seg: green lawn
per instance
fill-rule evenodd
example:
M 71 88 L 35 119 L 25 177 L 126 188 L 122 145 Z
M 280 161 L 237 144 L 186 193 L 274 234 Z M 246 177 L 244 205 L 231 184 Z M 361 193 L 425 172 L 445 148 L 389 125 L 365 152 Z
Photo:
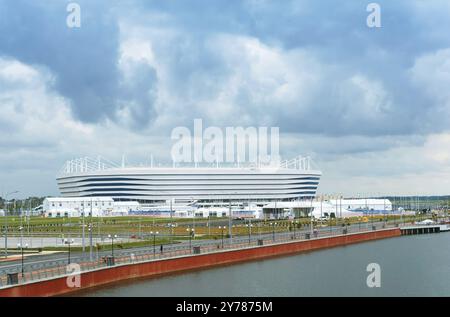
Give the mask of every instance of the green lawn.
M 120 234 L 128 236 L 136 236 L 147 237 L 151 236 L 151 232 L 159 232 L 159 234 L 168 236 L 172 234 L 188 238 L 187 228 L 194 226 L 192 218 L 173 218 L 171 223 L 176 223 L 177 226 L 173 228 L 167 227 L 171 221 L 167 218 L 156 218 L 141 216 L 125 216 L 123 217 L 109 217 L 97 218 L 85 217 L 85 226 L 92 222 L 92 231 L 94 236 L 104 236 L 108 234 Z M 23 236 L 32 235 L 55 236 L 70 234 L 80 234 L 82 231 L 82 218 L 54 218 L 30 217 L 29 222 L 19 218 L 20 217 L 7 217 L 8 223 L 8 234 L 13 235 L 20 235 L 20 226 L 23 226 Z M 252 228 L 252 233 L 266 233 L 274 231 L 278 232 L 305 228 L 310 226 L 311 222 L 311 218 L 298 218 L 293 222 L 290 220 L 251 220 Z M 219 224 L 228 226 L 228 218 L 212 218 L 207 227 L 208 219 L 195 219 L 195 228 L 196 236 L 206 238 L 209 236 L 214 237 L 221 237 L 222 232 L 217 221 L 222 221 Z M 320 226 L 341 225 L 375 221 L 382 221 L 386 217 L 377 215 L 373 217 L 356 217 L 344 219 L 333 219 L 326 221 L 314 221 L 314 226 Z M 386 216 L 387 221 L 398 221 L 410 222 L 416 220 L 422 220 L 431 216 Z M 243 222 L 234 222 L 233 231 L 233 235 L 247 235 L 249 230 Z M 0 226 L 3 233 L 6 217 L 0 217 Z M 224 234 L 228 234 L 228 228 L 224 230 Z M 85 234 L 88 235 L 88 228 L 85 228 Z

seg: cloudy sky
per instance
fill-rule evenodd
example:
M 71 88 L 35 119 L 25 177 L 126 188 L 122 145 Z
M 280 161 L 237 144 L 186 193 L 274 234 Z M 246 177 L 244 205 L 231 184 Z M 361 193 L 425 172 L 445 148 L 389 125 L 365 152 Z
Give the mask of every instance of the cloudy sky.
M 131 163 L 148 161 L 150 154 L 159 162 L 169 162 L 171 145 L 170 133 L 175 126 L 192 127 L 194 118 L 202 118 L 205 126 L 280 126 L 282 156 L 287 158 L 300 154 L 310 154 L 324 173 L 320 188 L 322 193 L 367 194 L 450 194 L 450 2 L 446 0 L 417 0 L 377 1 L 381 7 L 381 28 L 369 28 L 366 23 L 368 1 L 314 0 L 281 1 L 251 0 L 246 1 L 194 0 L 122 1 L 78 0 L 81 10 L 81 28 L 70 28 L 66 25 L 68 0 L 0 0 L 0 193 L 19 189 L 21 195 L 58 195 L 55 176 L 65 161 L 70 158 L 101 155 L 114 161 L 120 161 L 123 153 Z

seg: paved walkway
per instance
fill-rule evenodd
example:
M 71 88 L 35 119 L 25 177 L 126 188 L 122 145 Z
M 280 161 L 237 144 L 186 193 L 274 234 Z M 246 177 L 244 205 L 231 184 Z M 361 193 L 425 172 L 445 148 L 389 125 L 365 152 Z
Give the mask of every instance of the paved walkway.
M 44 251 L 40 252 L 24 252 L 24 258 L 31 257 L 29 256 L 44 255 L 49 255 L 59 253 L 66 252 L 68 251 Z M 0 262 L 14 261 L 22 259 L 21 258 L 21 254 L 13 254 L 15 255 L 10 254 L 7 258 L 3 255 L 5 254 L 1 254 L 0 257 Z

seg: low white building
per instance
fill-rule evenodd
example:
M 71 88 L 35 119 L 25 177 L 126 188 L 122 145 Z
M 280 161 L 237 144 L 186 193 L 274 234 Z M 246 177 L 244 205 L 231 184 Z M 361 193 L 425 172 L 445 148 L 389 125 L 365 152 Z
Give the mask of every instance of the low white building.
M 79 217 L 83 215 L 96 217 L 101 216 L 111 216 L 142 215 L 160 217 L 190 218 L 229 217 L 229 206 L 221 206 L 199 207 L 192 203 L 178 204 L 167 203 L 162 205 L 142 206 L 137 201 L 115 201 L 110 197 L 57 197 L 44 199 L 43 210 L 46 217 Z M 316 218 L 324 217 L 343 218 L 367 215 L 388 214 L 393 214 L 392 203 L 387 199 L 339 199 L 321 200 L 310 200 L 268 202 L 261 204 L 236 204 L 232 206 L 232 218 L 282 218 L 305 217 L 312 216 Z
M 392 203 L 387 199 L 339 199 L 337 200 L 307 200 L 278 202 L 274 202 L 264 205 L 263 210 L 263 214 L 265 218 L 283 218 L 311 216 L 311 211 L 313 217 L 318 218 L 322 217 L 343 218 L 368 215 L 385 214 L 393 214 Z
M 2 209 L 0 209 L 0 216 L 4 216 L 5 215 L 5 211 Z
M 368 214 L 377 214 L 392 213 L 392 202 L 388 199 L 377 199 L 370 198 L 366 199 L 344 199 L 328 200 L 329 203 L 334 206 L 338 206 L 339 211 L 341 208 L 349 211 L 362 212 Z
M 54 197 L 52 198 L 46 198 L 43 203 L 43 210 L 45 217 L 79 217 L 83 215 L 86 216 L 91 216 L 95 217 L 107 215 L 112 213 L 114 209 L 114 200 L 109 197 L 76 197 L 70 198 Z
M 109 216 L 125 216 L 141 210 L 141 206 L 139 202 L 133 201 L 115 201 L 114 203 L 113 201 L 113 206 L 112 210 L 108 209 L 106 210 L 104 215 Z

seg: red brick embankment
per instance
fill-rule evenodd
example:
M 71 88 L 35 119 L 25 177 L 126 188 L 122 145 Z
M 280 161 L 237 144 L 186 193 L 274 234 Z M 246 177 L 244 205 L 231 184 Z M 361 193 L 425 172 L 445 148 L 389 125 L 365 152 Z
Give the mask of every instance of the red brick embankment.
M 367 232 L 350 234 L 276 244 L 243 249 L 237 249 L 205 254 L 183 256 L 140 263 L 125 264 L 81 273 L 81 288 L 69 288 L 66 283 L 67 277 L 61 277 L 8 287 L 0 290 L 0 296 L 51 296 L 60 295 L 87 288 L 139 277 L 148 277 L 216 266 L 261 259 L 265 258 L 290 254 L 345 245 L 367 241 L 400 236 L 400 229 L 396 228 Z

